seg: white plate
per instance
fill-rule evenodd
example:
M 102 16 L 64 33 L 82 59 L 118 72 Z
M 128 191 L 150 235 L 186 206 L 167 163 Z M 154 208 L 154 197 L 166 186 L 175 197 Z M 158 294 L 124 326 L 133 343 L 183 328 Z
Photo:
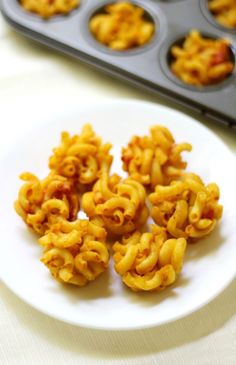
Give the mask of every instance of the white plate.
M 182 317 L 196 310 L 211 300 L 224 289 L 235 276 L 236 268 L 235 192 L 236 180 L 235 160 L 229 150 L 213 133 L 190 118 L 180 113 L 158 105 L 136 101 L 121 101 L 117 100 L 84 107 L 65 108 L 63 113 L 59 113 L 55 110 L 54 116 L 49 122 L 46 117 L 40 127 L 29 134 L 16 145 L 0 167 L 1 185 L 0 193 L 1 211 L 0 227 L 1 239 L 0 272 L 2 279 L 9 288 L 27 303 L 48 315 L 69 323 L 86 327 L 104 329 L 130 329 L 156 326 Z M 85 122 L 90 122 L 98 134 L 102 136 L 104 141 L 110 141 L 114 144 L 113 152 L 115 156 L 113 170 L 121 174 L 120 150 L 134 134 L 146 135 L 150 126 L 156 124 L 165 124 L 173 133 L 177 142 L 188 141 L 193 145 L 193 153 L 183 155 L 189 164 L 188 170 L 199 173 L 206 182 L 216 181 L 221 189 L 221 201 L 224 206 L 224 216 L 217 228 L 209 237 L 196 244 L 188 247 L 184 268 L 176 284 L 161 293 L 133 293 L 122 285 L 119 277 L 115 274 L 111 263 L 109 271 L 101 276 L 98 280 L 81 289 L 63 286 L 54 281 L 46 268 L 40 262 L 41 250 L 34 235 L 28 231 L 24 224 L 14 211 L 13 204 L 21 183 L 18 178 L 19 172 L 30 171 L 42 177 L 47 173 L 47 163 L 52 147 L 58 145 L 61 131 L 66 129 L 72 133 L 78 133 Z

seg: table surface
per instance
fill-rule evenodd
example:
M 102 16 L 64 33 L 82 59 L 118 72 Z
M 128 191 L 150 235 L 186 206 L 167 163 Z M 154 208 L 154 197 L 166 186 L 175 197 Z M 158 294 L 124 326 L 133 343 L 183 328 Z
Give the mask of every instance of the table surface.
M 125 332 L 108 332 L 74 327 L 45 316 L 24 303 L 8 290 L 4 284 L 0 282 L 0 365 L 30 365 L 45 364 L 49 365 L 94 364 L 159 364 L 209 364 L 236 365 L 236 280 L 234 280 L 221 295 L 200 310 L 185 318 L 166 325 L 151 329 Z M 27 113 L 27 104 L 33 103 L 38 106 L 37 113 L 39 117 L 44 115 L 43 102 L 49 95 L 53 97 L 63 97 L 63 94 L 76 100 L 80 105 L 107 98 L 130 98 L 149 101 L 181 109 L 160 99 L 104 75 L 76 61 L 34 43 L 15 33 L 4 21 L 0 14 L 0 106 L 1 136 L 0 153 L 11 147 L 20 135 L 33 125 L 34 121 L 27 118 L 24 122 L 23 113 Z M 198 117 L 199 122 L 208 126 L 223 140 L 236 156 L 236 132 Z M 19 121 L 13 118 L 15 108 L 19 109 Z M 7 122 L 1 118 L 8 114 Z

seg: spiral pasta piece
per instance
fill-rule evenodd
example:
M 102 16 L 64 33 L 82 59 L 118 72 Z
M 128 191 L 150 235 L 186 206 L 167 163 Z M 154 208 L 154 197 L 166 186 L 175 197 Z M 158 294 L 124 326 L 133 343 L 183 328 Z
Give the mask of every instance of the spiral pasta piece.
M 54 154 L 49 158 L 49 168 L 58 174 L 73 180 L 77 185 L 78 189 L 82 192 L 91 189 L 92 186 L 96 181 L 102 171 L 109 171 L 113 158 L 109 153 L 112 146 L 110 143 L 102 144 L 101 138 L 96 135 L 90 124 L 85 124 L 83 127 L 80 135 L 70 136 L 68 132 L 63 132 L 61 136 L 61 144 L 53 150 Z
M 215 228 L 217 220 L 221 218 L 223 210 L 222 205 L 218 204 L 220 193 L 217 184 L 213 183 L 205 185 L 199 176 L 191 173 L 186 173 L 182 176 L 180 181 L 174 181 L 168 186 L 157 185 L 154 193 L 149 195 L 149 199 L 152 204 L 151 215 L 157 225 L 165 228 L 172 237 L 183 237 L 187 239 L 189 238 L 195 240 L 205 236 L 211 232 Z
M 184 238 L 172 239 L 167 239 L 165 231 L 155 226 L 151 227 L 152 232 L 141 233 L 137 231 L 130 235 L 123 236 L 121 242 L 117 242 L 113 245 L 115 268 L 116 272 L 121 276 L 124 283 L 134 291 L 159 291 L 174 283 L 182 268 L 186 245 L 186 241 Z
M 25 182 L 19 191 L 18 198 L 15 202 L 15 209 L 19 216 L 21 216 L 25 223 L 37 233 L 41 235 L 44 234 L 57 219 L 62 218 L 72 221 L 76 219 L 79 208 L 79 199 L 72 183 L 67 178 L 50 173 L 45 179 L 39 180 L 35 175 L 26 172 L 20 175 L 20 178 Z
M 122 153 L 123 169 L 128 172 L 130 177 L 135 180 L 146 186 L 153 188 L 158 184 L 168 185 L 172 180 L 178 177 L 182 174 L 182 170 L 186 167 L 186 163 L 182 161 L 181 153 L 184 151 L 191 151 L 192 148 L 190 144 L 186 143 L 176 144 L 170 131 L 164 126 L 157 125 L 152 127 L 150 130 L 150 135 L 142 137 L 134 136 L 131 140 L 126 148 L 123 148 Z
M 61 219 L 51 227 L 50 231 L 39 239 L 39 243 L 44 247 L 44 253 L 41 260 L 49 269 L 53 277 L 58 281 L 64 283 L 73 284 L 79 286 L 84 286 L 89 282 L 94 280 L 107 269 L 109 260 L 109 254 L 107 246 L 105 242 L 106 238 L 106 233 L 105 229 L 87 220 L 78 220 L 71 222 Z
M 120 235 L 131 232 L 145 224 L 149 213 L 145 204 L 146 192 L 141 184 L 131 179 L 127 179 L 123 181 L 116 175 L 109 177 L 107 173 L 103 173 L 101 177 L 94 186 L 92 192 L 89 192 L 83 195 L 82 200 L 82 207 L 89 218 L 96 218 L 103 222 L 104 226 L 108 231 L 110 233 L 116 235 Z
M 80 0 L 20 0 L 20 2 L 24 9 L 31 12 L 41 16 L 41 17 L 45 18 L 49 18 L 55 15 L 62 14 L 67 14 L 80 5 Z

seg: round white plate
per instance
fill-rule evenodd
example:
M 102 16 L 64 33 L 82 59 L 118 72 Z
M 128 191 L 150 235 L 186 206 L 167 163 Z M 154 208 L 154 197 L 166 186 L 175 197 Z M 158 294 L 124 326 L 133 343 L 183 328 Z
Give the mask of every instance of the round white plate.
M 65 108 L 63 113 L 54 112 L 54 117 L 46 117 L 39 127 L 30 133 L 14 147 L 0 167 L 1 184 L 0 195 L 1 218 L 0 223 L 1 241 L 0 270 L 1 278 L 10 289 L 26 302 L 41 311 L 53 317 L 72 324 L 86 327 L 104 329 L 130 329 L 156 326 L 182 317 L 196 310 L 211 300 L 225 288 L 236 274 L 235 192 L 236 180 L 235 159 L 225 145 L 210 131 L 192 119 L 180 113 L 158 105 L 136 101 L 127 101 L 117 100 L 84 107 Z M 193 151 L 189 154 L 185 153 L 184 157 L 188 162 L 188 170 L 200 174 L 206 183 L 214 181 L 218 183 L 221 189 L 221 202 L 224 206 L 224 215 L 217 228 L 210 236 L 196 244 L 188 247 L 183 270 L 175 285 L 160 293 L 134 293 L 122 285 L 119 276 L 115 274 L 111 261 L 110 269 L 96 281 L 83 288 L 79 288 L 61 285 L 54 281 L 46 267 L 39 260 L 41 256 L 41 249 L 37 243 L 37 237 L 29 231 L 14 211 L 13 204 L 21 184 L 17 176 L 24 171 L 30 171 L 43 178 L 47 173 L 47 162 L 53 147 L 58 145 L 61 131 L 66 130 L 72 133 L 79 133 L 84 122 L 90 122 L 98 134 L 102 136 L 104 141 L 110 141 L 114 146 L 112 151 L 115 157 L 113 171 L 121 173 L 120 151 L 134 134 L 144 135 L 148 133 L 149 127 L 155 124 L 162 124 L 170 128 L 177 142 L 188 141 L 193 145 Z

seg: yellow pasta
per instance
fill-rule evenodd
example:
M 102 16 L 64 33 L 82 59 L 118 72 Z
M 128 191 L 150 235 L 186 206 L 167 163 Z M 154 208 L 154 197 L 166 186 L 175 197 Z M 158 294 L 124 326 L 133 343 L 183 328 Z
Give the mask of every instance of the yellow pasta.
M 221 218 L 223 209 L 222 205 L 219 205 L 218 202 L 220 195 L 218 186 L 214 183 L 204 185 L 200 177 L 194 174 L 186 173 L 182 175 L 182 176 L 180 181 L 174 181 L 168 186 L 156 186 L 155 192 L 149 195 L 150 202 L 152 203 L 151 215 L 157 225 L 165 228 L 172 237 L 181 237 L 193 239 L 198 239 L 207 235 L 214 229 L 217 221 Z
M 232 72 L 234 68 L 234 65 L 231 59 L 230 52 L 230 44 L 228 40 L 224 39 L 211 39 L 203 37 L 197 30 L 192 30 L 183 43 L 182 47 L 174 46 L 171 49 L 173 60 L 170 66 L 173 73 L 184 82 L 196 86 L 205 86 L 218 83 L 226 79 Z
M 176 143 L 169 129 L 159 125 L 151 127 L 149 135 L 142 137 L 134 136 L 128 146 L 122 150 L 123 169 L 128 172 L 129 177 L 123 180 L 117 174 L 109 175 L 112 160 L 110 143 L 103 144 L 101 138 L 97 136 L 90 125 L 85 124 L 80 135 L 71 136 L 66 132 L 62 133 L 61 143 L 55 150 L 49 161 L 50 173 L 45 179 L 41 180 L 33 174 L 26 172 L 19 177 L 25 182 L 20 189 L 15 204 L 15 209 L 27 225 L 40 235 L 39 243 L 43 249 L 43 256 L 41 260 L 48 268 L 55 279 L 62 284 L 71 284 L 81 287 L 96 279 L 107 269 L 109 261 L 109 249 L 106 237 L 114 244 L 114 236 L 118 241 L 113 245 L 115 269 L 125 285 L 134 291 L 159 291 L 174 283 L 182 268 L 187 243 L 201 238 L 212 232 L 222 215 L 223 207 L 219 204 L 220 192 L 216 183 L 205 185 L 198 175 L 184 172 L 186 165 L 182 158 L 182 152 L 192 150 L 189 143 Z M 147 232 L 144 227 L 149 216 L 149 210 L 146 203 L 147 197 L 146 189 L 155 191 L 148 196 L 151 205 L 151 215 L 157 225 L 151 226 L 151 231 Z M 82 194 L 82 208 L 89 220 L 81 220 L 77 218 L 80 206 L 79 201 Z
M 228 28 L 232 28 L 235 29 L 236 27 L 236 1 L 234 0 L 209 0 L 208 4 L 209 8 L 209 9 L 213 14 L 218 22 L 222 25 Z
M 109 153 L 112 146 L 110 143 L 102 144 L 101 138 L 96 135 L 90 124 L 85 124 L 80 135 L 75 135 L 71 137 L 68 132 L 63 132 L 61 138 L 61 145 L 53 149 L 54 153 L 49 160 L 49 168 L 62 176 L 72 179 L 77 185 L 79 191 L 89 190 L 94 182 L 97 180 L 101 171 L 109 171 L 112 161 L 112 157 Z
M 150 135 L 142 137 L 134 136 L 126 148 L 123 148 L 122 153 L 123 169 L 128 172 L 130 177 L 135 180 L 146 186 L 153 188 L 158 184 L 168 185 L 172 180 L 177 178 L 182 174 L 182 170 L 186 168 L 186 163 L 182 161 L 181 153 L 184 151 L 191 151 L 192 147 L 189 143 L 176 144 L 170 131 L 164 126 L 157 125 L 152 127 L 150 130 Z
M 113 245 L 115 268 L 116 272 L 121 276 L 124 283 L 134 291 L 159 291 L 174 283 L 182 268 L 185 250 L 186 248 L 186 241 L 184 238 L 172 239 L 167 239 L 165 231 L 155 226 L 151 227 L 152 232 L 143 233 L 143 234 L 138 231 L 134 232 L 133 234 L 124 236 L 121 242 L 117 242 Z
M 15 210 L 20 215 L 27 225 L 37 233 L 41 235 L 50 228 L 50 225 L 54 224 L 58 218 L 63 218 L 72 221 L 76 219 L 79 208 L 79 198 L 75 191 L 73 184 L 69 180 L 64 177 L 50 173 L 44 180 L 40 180 L 34 175 L 30 173 L 24 173 L 19 176 L 25 182 L 19 191 L 18 198 L 15 203 Z
M 89 26 L 91 32 L 98 41 L 112 49 L 117 50 L 125 50 L 143 45 L 150 41 L 155 29 L 152 21 L 145 19 L 144 9 L 129 2 L 117 2 L 105 6 L 104 13 L 100 13 L 93 16 L 90 21 Z
M 44 247 L 44 253 L 41 260 L 49 269 L 54 278 L 60 282 L 64 283 L 73 284 L 79 286 L 83 286 L 94 280 L 107 269 L 109 260 L 109 254 L 107 246 L 105 242 L 106 238 L 106 233 L 105 229 L 87 220 L 78 220 L 71 222 L 62 219 L 55 224 L 54 224 L 48 232 L 39 239 L 39 243 Z
M 104 225 L 108 232 L 117 235 L 123 235 L 121 234 L 132 232 L 145 224 L 149 213 L 145 204 L 146 192 L 141 184 L 131 179 L 127 179 L 123 181 L 116 175 L 109 177 L 107 173 L 103 173 L 101 177 L 94 186 L 92 192 L 89 192 L 83 195 L 82 200 L 82 207 L 89 218 L 96 218 L 103 222 Z
M 67 14 L 80 5 L 80 0 L 20 0 L 20 2 L 24 9 L 33 13 L 35 13 L 39 15 L 44 18 L 48 18 L 59 14 Z

